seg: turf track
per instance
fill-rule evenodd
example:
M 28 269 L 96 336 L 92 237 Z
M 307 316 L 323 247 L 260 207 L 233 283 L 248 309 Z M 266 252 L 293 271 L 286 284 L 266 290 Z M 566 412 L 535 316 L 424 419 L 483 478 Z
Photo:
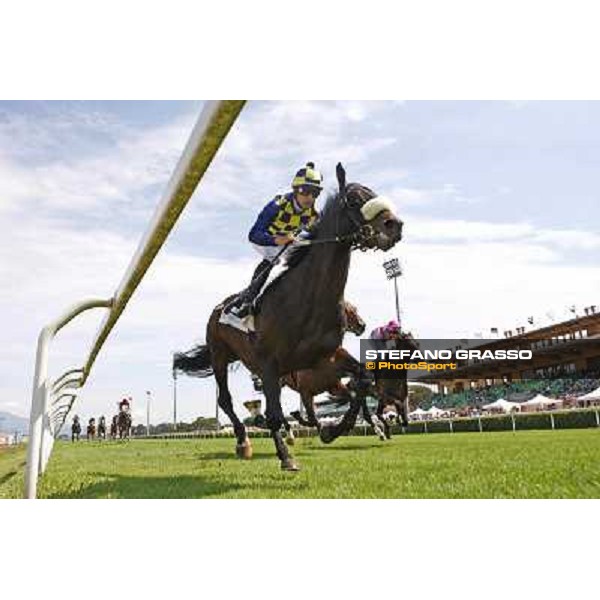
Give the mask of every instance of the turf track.
M 581 430 L 440 434 L 399 436 L 383 444 L 373 437 L 342 438 L 329 447 L 312 438 L 299 440 L 293 451 L 303 470 L 296 474 L 280 472 L 269 439 L 253 439 L 255 454 L 251 461 L 240 461 L 234 457 L 232 439 L 139 440 L 128 442 L 57 443 L 46 473 L 39 487 L 39 496 L 50 498 L 600 498 L 600 429 Z M 21 497 L 25 448 L 21 447 L 0 451 L 0 498 Z

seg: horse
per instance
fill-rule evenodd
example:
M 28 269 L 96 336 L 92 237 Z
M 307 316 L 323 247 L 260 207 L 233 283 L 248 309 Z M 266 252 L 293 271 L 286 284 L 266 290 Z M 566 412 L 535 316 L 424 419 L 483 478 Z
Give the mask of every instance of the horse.
M 319 428 L 319 423 L 314 412 L 313 396 L 326 391 L 333 392 L 343 385 L 339 378 L 343 365 L 343 361 L 339 352 L 341 347 L 336 350 L 333 356 L 322 360 L 314 369 L 298 371 L 293 372 L 281 378 L 281 385 L 289 387 L 300 394 L 302 402 L 309 420 L 304 419 L 299 411 L 290 413 L 301 425 Z M 366 325 L 358 313 L 356 306 L 345 300 L 344 305 L 344 330 L 353 333 L 358 336 L 364 332 Z M 286 420 L 284 427 L 286 431 L 286 444 L 293 445 L 295 440 L 292 428 Z M 259 426 L 267 426 L 263 414 L 257 414 L 254 423 Z M 256 387 L 260 379 L 255 374 L 251 374 Z M 262 383 L 260 383 L 260 391 L 262 391 Z
M 117 423 L 118 419 L 118 415 L 114 415 L 112 418 L 110 427 L 110 431 L 109 435 L 112 440 L 116 440 L 117 439 L 118 431 L 118 427 Z
M 308 419 L 303 418 L 300 411 L 290 413 L 302 426 L 321 428 L 315 413 L 313 400 L 315 395 L 328 391 L 335 394 L 343 385 L 339 377 L 344 371 L 346 352 L 340 345 L 333 355 L 320 361 L 314 369 L 295 371 L 286 375 L 282 378 L 281 383 L 299 393 Z M 365 332 L 366 324 L 358 313 L 357 309 L 352 303 L 344 301 L 344 331 L 349 331 L 358 336 Z M 290 426 L 286 424 L 286 441 L 289 445 L 294 443 L 293 431 Z
M 80 440 L 81 428 L 81 424 L 78 416 L 74 416 L 71 428 L 72 432 L 72 442 L 76 441 L 75 440 L 79 441 Z
M 132 425 L 132 421 L 131 414 L 126 411 L 120 411 L 117 417 L 117 423 L 118 435 L 119 439 L 129 439 L 130 435 L 130 430 Z
M 95 439 L 96 433 L 96 427 L 95 418 L 90 418 L 87 427 L 87 439 L 92 441 Z
M 253 334 L 249 334 L 219 322 L 222 310 L 234 297 L 227 298 L 213 310 L 207 325 L 206 344 L 198 347 L 192 357 L 190 353 L 174 355 L 174 368 L 186 367 L 207 374 L 214 373 L 218 388 L 218 403 L 233 425 L 236 438 L 236 454 L 242 458 L 251 458 L 252 447 L 244 425 L 235 413 L 228 385 L 228 364 L 240 361 L 252 372 L 259 375 L 263 383 L 266 405 L 265 416 L 282 470 L 290 471 L 299 470 L 280 433 L 286 422 L 281 405 L 281 377 L 294 371 L 314 368 L 320 361 L 331 356 L 341 344 L 344 326 L 343 297 L 350 266 L 351 251 L 355 248 L 389 250 L 402 238 L 402 221 L 396 216 L 390 203 L 367 187 L 357 183 L 347 183 L 343 165 L 338 164 L 336 170 L 339 190 L 328 197 L 320 218 L 311 230 L 311 238 L 288 250 L 287 271 L 267 287 L 256 306 Z M 350 430 L 356 420 L 364 394 L 362 385 L 343 419 L 331 428 L 328 435 L 337 436 Z M 353 359 L 351 367 L 359 380 L 366 373 L 360 362 Z
M 294 411 L 289 414 L 305 427 L 315 427 L 320 430 L 321 425 L 316 416 L 314 405 L 314 396 L 327 391 L 335 399 L 346 391 L 345 385 L 340 378 L 352 372 L 355 360 L 341 345 L 331 357 L 322 360 L 314 369 L 295 371 L 283 377 L 281 382 L 300 394 L 307 417 L 303 417 L 299 411 Z M 371 392 L 380 400 L 379 412 L 386 415 L 386 421 L 382 421 L 377 415 L 372 415 L 367 406 L 366 397 L 362 405 L 364 419 L 369 423 L 378 437 L 383 441 L 390 438 L 389 427 L 384 427 L 388 417 L 396 414 L 396 401 L 391 394 L 385 394 L 380 390 Z M 345 300 L 344 304 L 345 330 L 358 336 L 365 332 L 366 325 L 358 313 L 357 308 L 351 303 Z M 284 426 L 286 431 L 286 441 L 289 445 L 293 445 L 295 440 L 291 426 L 286 422 Z M 264 426 L 264 415 L 257 415 L 256 425 Z M 344 397 L 339 404 L 346 403 L 348 398 Z M 327 438 L 323 441 L 330 442 L 334 439 Z
M 98 439 L 102 439 L 106 440 L 106 423 L 105 416 L 101 416 L 99 420 L 97 431 L 97 433 Z
M 374 416 L 370 412 L 365 400 L 362 405 L 364 419 L 371 425 L 381 440 L 391 439 L 391 427 L 395 422 L 404 430 L 408 427 L 409 401 L 407 370 L 396 371 L 396 378 L 388 378 L 375 370 L 373 384 L 369 394 L 378 400 Z M 330 393 L 330 397 L 340 405 L 352 402 L 351 389 L 357 385 L 352 380 L 343 388 L 339 388 Z M 393 340 L 394 349 L 412 351 L 418 349 L 418 342 L 410 335 L 403 335 Z

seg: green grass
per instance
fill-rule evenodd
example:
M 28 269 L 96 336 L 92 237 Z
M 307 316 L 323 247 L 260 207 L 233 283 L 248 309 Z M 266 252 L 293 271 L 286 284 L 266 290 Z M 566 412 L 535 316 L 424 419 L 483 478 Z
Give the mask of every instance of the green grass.
M 390 442 L 381 443 L 374 437 L 342 438 L 328 447 L 313 438 L 298 440 L 293 452 L 303 469 L 297 474 L 280 472 L 270 439 L 253 439 L 254 457 L 251 461 L 240 461 L 234 457 L 234 440 L 144 440 L 110 443 L 57 443 L 46 473 L 39 487 L 39 496 L 48 498 L 600 498 L 600 429 L 581 430 L 502 432 L 397 436 Z M 24 448 L 0 451 L 0 497 L 20 497 L 22 492 Z

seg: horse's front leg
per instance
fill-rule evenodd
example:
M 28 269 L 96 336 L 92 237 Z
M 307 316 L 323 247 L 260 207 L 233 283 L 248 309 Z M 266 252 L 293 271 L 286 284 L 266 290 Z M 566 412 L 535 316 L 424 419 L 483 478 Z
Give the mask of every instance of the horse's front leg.
M 348 365 L 353 368 L 356 373 L 356 390 L 350 394 L 350 406 L 340 421 L 334 425 L 322 426 L 320 432 L 320 439 L 325 443 L 330 443 L 340 436 L 348 433 L 354 426 L 360 410 L 366 403 L 366 399 L 367 393 L 371 387 L 371 380 L 367 371 L 363 369 L 361 364 L 348 354 L 349 360 Z
M 366 396 L 363 400 L 363 417 L 367 423 L 371 426 L 377 436 L 379 437 L 380 441 L 384 441 L 387 439 L 385 431 L 385 422 L 378 417 L 378 415 L 372 415 L 369 410 L 367 405 Z
M 303 417 L 299 410 L 290 413 L 299 423 L 301 425 L 307 427 L 315 427 L 319 430 L 320 424 L 315 414 L 313 398 L 314 399 L 313 393 L 308 392 L 300 393 L 302 404 L 306 413 L 306 418 Z
M 409 425 L 408 419 L 409 409 L 409 402 L 408 383 L 406 379 L 403 379 L 401 387 L 400 399 L 398 403 L 397 403 L 399 414 L 401 418 L 401 427 L 404 433 Z
M 314 397 L 312 393 L 308 392 L 301 393 L 301 399 L 306 413 L 309 426 L 313 427 L 320 428 L 320 424 L 316 415 L 314 404 Z
M 286 421 L 282 410 L 280 398 L 281 390 L 280 378 L 276 367 L 273 363 L 269 363 L 262 369 L 263 389 L 266 400 L 266 407 L 265 414 L 269 430 L 274 441 L 276 452 L 283 470 L 292 471 L 298 471 L 299 468 L 291 456 L 282 436 L 281 429 L 285 427 Z
M 286 433 L 285 441 L 289 446 L 295 445 L 295 437 L 291 426 L 287 419 L 284 418 L 284 426 Z

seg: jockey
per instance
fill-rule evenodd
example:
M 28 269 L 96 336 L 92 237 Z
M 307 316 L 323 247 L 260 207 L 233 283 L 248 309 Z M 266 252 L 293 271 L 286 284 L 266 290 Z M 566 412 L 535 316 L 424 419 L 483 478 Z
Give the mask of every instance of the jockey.
M 125 398 L 124 399 L 120 401 L 118 405 L 119 407 L 119 411 L 123 412 L 124 411 L 129 411 L 130 407 L 130 403 L 129 399 Z
M 299 233 L 311 227 L 318 218 L 318 214 L 314 207 L 315 201 L 323 189 L 321 173 L 315 169 L 314 163 L 308 162 L 305 167 L 298 170 L 292 182 L 292 192 L 276 196 L 262 210 L 249 233 L 249 240 L 257 252 L 263 256 L 263 260 L 255 270 L 250 285 L 224 309 L 239 317 L 246 317 L 251 311 L 254 300 L 265 283 L 272 268 L 284 251 L 284 246 L 291 244 Z
M 376 328 L 372 331 L 370 335 L 370 339 L 377 340 L 385 340 L 383 341 L 398 339 L 402 330 L 399 322 L 393 320 L 384 325 Z

